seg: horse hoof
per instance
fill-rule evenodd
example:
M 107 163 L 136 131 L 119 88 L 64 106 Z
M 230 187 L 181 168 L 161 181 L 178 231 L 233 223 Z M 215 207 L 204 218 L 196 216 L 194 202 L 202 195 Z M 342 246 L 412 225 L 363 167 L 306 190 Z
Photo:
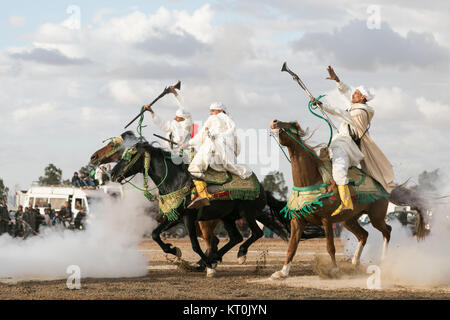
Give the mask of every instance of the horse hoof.
M 286 275 L 280 271 L 278 271 L 276 272 L 271 275 L 271 279 L 274 280 L 280 280 L 284 279 L 288 277 L 288 275 Z
M 238 264 L 243 265 L 246 263 L 246 256 L 242 256 L 238 258 Z
M 182 257 L 182 253 L 180 249 L 177 247 L 175 247 L 176 252 L 175 256 L 176 254 L 176 257 L 181 258 Z
M 335 267 L 331 269 L 330 272 L 331 276 L 336 278 L 340 275 L 339 274 L 340 271 L 338 267 Z
M 206 276 L 209 278 L 215 277 L 216 274 L 216 270 L 215 269 L 207 268 L 207 272 Z

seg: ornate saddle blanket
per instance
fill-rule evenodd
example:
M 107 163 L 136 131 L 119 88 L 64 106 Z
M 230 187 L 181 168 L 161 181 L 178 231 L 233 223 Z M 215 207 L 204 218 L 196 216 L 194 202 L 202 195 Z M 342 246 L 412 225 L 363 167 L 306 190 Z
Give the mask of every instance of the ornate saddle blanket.
M 305 217 L 313 213 L 318 209 L 323 207 L 323 200 L 328 198 L 335 203 L 335 210 L 340 204 L 340 198 L 336 187 L 330 192 L 328 192 L 328 186 L 332 178 L 331 169 L 331 161 L 325 161 L 323 165 L 320 169 L 322 177 L 323 184 L 300 188 L 294 187 L 286 206 L 281 212 L 290 219 L 301 216 Z M 360 203 L 371 203 L 381 199 L 388 199 L 389 195 L 379 183 L 371 177 L 366 175 L 362 170 L 356 167 L 350 167 L 348 174 L 350 180 L 349 184 L 353 200 Z
M 209 168 L 204 179 L 207 181 L 208 191 L 214 198 L 210 201 L 223 200 L 254 200 L 258 198 L 260 193 L 260 184 L 255 174 L 254 174 L 249 178 L 244 180 L 237 176 L 227 172 L 218 172 Z M 176 221 L 179 217 L 177 210 L 182 206 L 185 208 L 186 197 L 190 194 L 194 199 L 197 195 L 196 189 L 190 184 L 170 194 L 159 196 L 159 209 L 161 215 L 166 215 L 170 221 Z

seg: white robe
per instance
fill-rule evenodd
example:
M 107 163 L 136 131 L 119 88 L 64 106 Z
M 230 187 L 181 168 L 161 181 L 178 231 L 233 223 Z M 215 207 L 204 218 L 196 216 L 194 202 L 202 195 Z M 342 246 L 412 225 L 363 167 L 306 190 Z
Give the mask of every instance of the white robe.
M 342 121 L 338 132 L 335 131 L 330 145 L 329 152 L 333 167 L 332 169 L 333 179 L 336 181 L 337 185 L 345 185 L 349 183 L 348 174 L 348 168 L 352 166 L 358 166 L 363 159 L 364 155 L 353 140 L 350 135 L 348 127 L 349 125 L 354 130 L 356 130 L 356 126 L 349 112 L 338 108 L 333 107 L 327 103 L 323 103 L 322 107 L 325 112 L 334 117 Z
M 171 143 L 166 141 L 162 141 L 162 145 L 164 149 L 171 151 L 171 150 L 178 150 L 191 136 L 193 128 L 193 125 L 191 117 L 185 118 L 185 121 L 179 122 L 173 119 L 168 121 L 164 121 L 154 113 L 152 115 L 154 123 L 162 130 L 166 132 L 166 138 L 175 142 L 178 145 L 174 145 L 172 149 Z M 178 104 L 180 108 L 186 110 L 183 104 L 183 99 L 180 93 L 175 98 L 176 103 Z
M 387 158 L 371 138 L 369 131 L 366 131 L 373 117 L 375 112 L 373 108 L 366 104 L 356 104 L 352 103 L 352 91 L 349 86 L 341 82 L 337 86 L 340 92 L 351 104 L 351 105 L 347 113 L 349 115 L 353 122 L 359 137 L 362 137 L 360 145 L 360 149 L 365 158 L 361 162 L 361 166 L 364 171 L 376 180 L 389 192 L 395 187 L 394 180 L 394 172 L 391 164 Z
M 189 141 L 189 145 L 197 148 L 197 152 L 189 167 L 191 174 L 200 179 L 204 178 L 204 174 L 209 167 L 220 172 L 228 171 L 239 176 L 239 178 L 246 179 L 252 175 L 252 171 L 244 165 L 237 165 L 237 157 L 240 152 L 240 145 L 239 140 L 236 134 L 236 126 L 233 120 L 227 115 L 223 113 L 210 116 L 207 120 L 202 128 L 196 136 Z

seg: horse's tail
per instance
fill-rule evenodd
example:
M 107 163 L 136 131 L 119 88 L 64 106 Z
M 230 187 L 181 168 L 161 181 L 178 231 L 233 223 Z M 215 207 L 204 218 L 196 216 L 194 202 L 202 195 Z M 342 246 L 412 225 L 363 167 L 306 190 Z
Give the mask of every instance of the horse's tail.
M 426 198 L 422 196 L 417 192 L 413 190 L 406 188 L 404 183 L 396 187 L 390 194 L 389 201 L 397 205 L 402 206 L 410 206 L 412 210 L 416 210 L 418 212 L 418 216 L 416 222 L 416 235 L 419 241 L 420 240 L 424 239 L 427 234 L 426 226 L 426 222 L 424 216 L 424 212 L 426 212 L 428 206 Z
M 284 217 L 280 212 L 284 207 L 287 203 L 277 199 L 273 196 L 271 192 L 265 191 L 266 200 L 269 210 L 265 209 L 255 218 L 267 227 L 272 231 L 282 238 L 283 240 L 288 241 L 290 236 L 290 220 Z

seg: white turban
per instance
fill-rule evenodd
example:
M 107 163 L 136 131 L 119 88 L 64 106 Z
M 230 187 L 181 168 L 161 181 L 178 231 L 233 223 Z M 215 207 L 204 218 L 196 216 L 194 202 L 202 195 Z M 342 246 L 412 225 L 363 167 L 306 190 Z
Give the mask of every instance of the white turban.
M 182 108 L 179 108 L 176 113 L 176 116 L 182 118 L 187 119 L 191 118 L 191 114 L 186 110 Z
M 224 105 L 220 102 L 215 102 L 211 104 L 210 109 L 211 110 L 224 110 Z
M 374 97 L 374 95 L 367 89 L 363 86 L 360 86 L 356 88 L 355 91 L 358 90 L 361 92 L 361 93 L 366 99 L 368 101 L 372 100 Z

